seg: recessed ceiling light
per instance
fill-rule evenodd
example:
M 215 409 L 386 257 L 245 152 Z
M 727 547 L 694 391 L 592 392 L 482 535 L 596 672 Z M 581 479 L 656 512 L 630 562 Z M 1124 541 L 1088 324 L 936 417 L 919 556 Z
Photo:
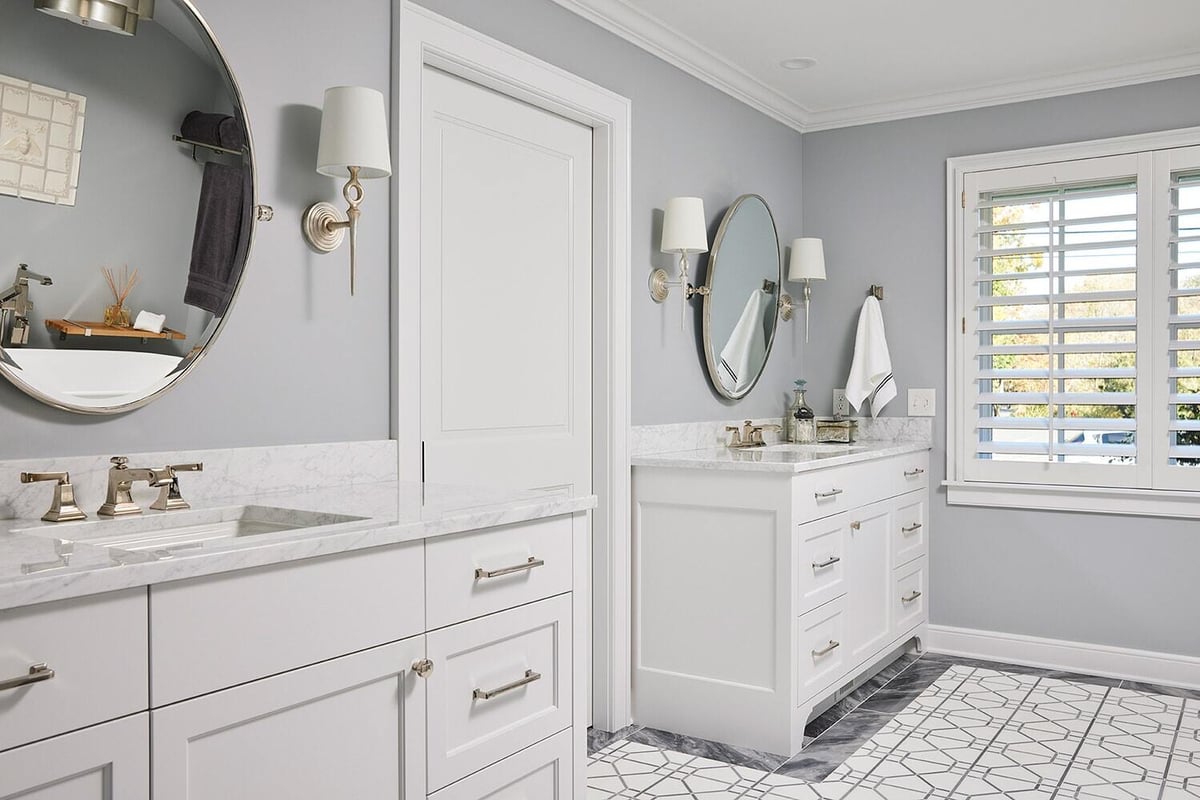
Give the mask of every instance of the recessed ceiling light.
M 802 70 L 810 68 L 817 64 L 817 59 L 810 57 L 797 57 L 786 59 L 780 62 L 780 66 L 785 69 L 792 70 Z

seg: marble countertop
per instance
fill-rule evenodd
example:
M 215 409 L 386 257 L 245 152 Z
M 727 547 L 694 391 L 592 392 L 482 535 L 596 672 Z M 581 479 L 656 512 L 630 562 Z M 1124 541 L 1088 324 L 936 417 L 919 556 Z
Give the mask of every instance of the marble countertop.
M 653 467 L 754 472 L 797 473 L 868 461 L 884 457 L 930 450 L 930 443 L 923 441 L 869 441 L 858 442 L 843 449 L 825 452 L 823 448 L 834 447 L 829 445 L 816 445 L 807 450 L 805 445 L 769 445 L 765 447 L 740 449 L 722 447 L 638 455 L 632 458 L 633 467 Z
M 195 503 L 191 511 L 159 512 L 147 510 L 143 516 L 114 519 L 98 518 L 91 512 L 87 521 L 72 523 L 46 523 L 22 518 L 0 521 L 0 610 L 39 603 L 403 542 L 588 510 L 596 506 L 596 496 L 412 483 L 385 482 L 350 485 L 298 492 L 260 493 Z M 131 520 L 184 520 L 184 514 L 238 506 L 257 506 L 351 516 L 357 518 L 316 528 L 285 530 L 234 538 L 214 538 L 175 552 L 143 552 L 86 544 L 91 540 L 122 535 Z M 158 490 L 143 488 L 133 499 L 146 509 Z

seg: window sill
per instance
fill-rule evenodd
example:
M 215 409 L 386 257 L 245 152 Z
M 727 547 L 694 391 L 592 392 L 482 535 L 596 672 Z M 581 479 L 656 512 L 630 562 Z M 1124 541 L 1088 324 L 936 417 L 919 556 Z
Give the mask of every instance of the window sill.
M 1007 508 L 1182 518 L 1200 518 L 1200 492 L 1159 490 L 993 483 L 969 481 L 944 481 L 948 504 L 997 508 Z

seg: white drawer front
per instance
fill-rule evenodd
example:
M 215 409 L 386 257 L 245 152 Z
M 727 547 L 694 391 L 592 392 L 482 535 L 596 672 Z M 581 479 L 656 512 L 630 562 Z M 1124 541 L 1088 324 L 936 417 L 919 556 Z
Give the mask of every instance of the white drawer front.
M 143 588 L 20 608 L 0 612 L 0 681 L 35 677 L 30 668 L 43 663 L 54 677 L 0 691 L 0 750 L 147 709 L 148 660 L 146 592 Z
M 900 635 L 927 620 L 927 585 L 926 560 L 922 558 L 894 571 L 893 634 Z
M 908 498 L 900 497 L 893 518 L 892 543 L 892 567 L 899 567 L 927 554 L 928 548 L 928 532 L 926 492 L 918 492 Z
M 155 707 L 423 633 L 424 629 L 423 546 L 417 543 L 377 548 L 153 586 L 150 592 L 152 674 L 151 699 Z
M 929 455 L 927 450 L 890 458 L 886 462 L 889 466 L 890 478 L 893 494 L 899 494 L 920 489 L 927 489 L 929 484 Z
M 149 778 L 150 770 L 149 713 L 142 713 L 52 738 L 0 753 L 0 798 L 8 800 L 150 800 Z
M 428 775 L 430 790 L 441 788 L 571 725 L 572 681 L 571 632 L 572 596 L 563 595 L 428 633 L 426 650 L 434 668 L 428 680 Z
M 436 800 L 478 800 L 519 798 L 523 800 L 570 800 L 573 770 L 572 731 L 566 730 L 430 795 Z
M 428 627 L 434 629 L 570 591 L 572 579 L 572 518 L 564 516 L 493 529 L 431 539 L 426 546 L 426 574 L 432 577 L 426 587 Z
M 798 618 L 797 625 L 797 647 L 796 660 L 798 685 L 797 700 L 802 702 L 823 691 L 843 675 L 847 666 L 846 624 L 844 601 L 839 598 Z
M 842 467 L 837 467 L 802 473 L 793 479 L 793 512 L 795 520 L 800 523 L 823 518 L 855 508 L 869 501 L 870 487 L 863 477 L 863 470 L 871 464 L 855 464 Z
M 796 577 L 798 610 L 801 615 L 845 593 L 845 534 L 849 520 L 844 514 L 802 525 L 798 528 Z

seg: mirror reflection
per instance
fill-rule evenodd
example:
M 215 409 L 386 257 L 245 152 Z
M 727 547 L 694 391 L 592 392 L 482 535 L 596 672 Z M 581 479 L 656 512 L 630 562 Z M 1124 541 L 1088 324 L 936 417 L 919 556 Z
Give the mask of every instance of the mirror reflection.
M 193 367 L 222 324 L 235 295 L 249 250 L 254 202 L 253 168 L 244 110 L 235 83 L 205 24 L 186 0 L 159 0 L 132 25 L 99 26 L 71 15 L 39 13 L 33 0 L 10 0 L 0 5 L 0 185 L 0 371 L 23 391 L 61 408 L 90 414 L 131 410 L 155 398 Z
M 781 272 L 780 252 L 774 220 L 765 201 L 757 195 L 743 195 L 736 200 L 726 213 L 718 230 L 708 265 L 707 282 L 710 292 L 704 299 L 703 316 L 704 346 L 710 379 L 719 394 L 733 400 L 744 397 L 759 379 L 771 349 L 777 325 Z

